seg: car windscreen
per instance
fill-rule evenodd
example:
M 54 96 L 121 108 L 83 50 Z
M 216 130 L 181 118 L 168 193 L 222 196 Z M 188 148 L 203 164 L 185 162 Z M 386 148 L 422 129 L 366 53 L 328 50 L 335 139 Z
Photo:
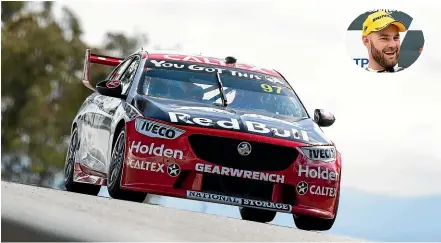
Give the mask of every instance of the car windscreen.
M 171 99 L 196 102 L 205 104 L 222 103 L 217 74 L 218 73 L 224 88 L 224 92 L 227 100 L 228 107 L 237 109 L 262 111 L 280 115 L 299 117 L 308 117 L 298 98 L 288 84 L 283 79 L 276 77 L 253 72 L 230 68 L 184 62 L 175 62 L 155 60 L 148 60 L 145 65 L 141 81 L 142 93 L 149 96 Z

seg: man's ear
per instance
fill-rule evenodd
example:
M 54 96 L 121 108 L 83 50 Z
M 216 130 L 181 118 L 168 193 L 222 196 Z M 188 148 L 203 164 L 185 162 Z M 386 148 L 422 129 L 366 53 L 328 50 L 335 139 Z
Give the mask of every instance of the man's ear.
M 368 36 L 362 36 L 362 41 L 365 46 L 368 47 L 370 46 L 370 40 Z

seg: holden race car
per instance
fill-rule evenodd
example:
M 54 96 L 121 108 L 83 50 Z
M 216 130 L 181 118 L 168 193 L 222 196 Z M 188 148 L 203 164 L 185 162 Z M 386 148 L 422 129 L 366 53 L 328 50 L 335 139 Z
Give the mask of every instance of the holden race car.
M 82 84 L 93 91 L 85 100 L 72 122 L 70 142 L 67 152 L 64 169 L 65 176 L 64 184 L 67 191 L 92 195 L 98 195 L 101 186 L 107 186 L 108 193 L 112 198 L 143 203 L 148 193 L 237 206 L 242 219 L 264 223 L 271 222 L 278 212 L 292 214 L 296 227 L 305 230 L 330 230 L 336 218 L 340 196 L 341 156 L 333 142 L 326 137 L 321 127 L 331 126 L 335 121 L 334 115 L 322 109 L 315 109 L 312 119 L 298 96 L 288 81 L 277 71 L 248 64 L 238 63 L 236 58 L 229 56 L 223 59 L 196 55 L 153 53 L 142 50 L 136 52 L 125 58 L 110 57 L 93 53 L 86 49 Z M 90 82 L 90 64 L 105 65 L 114 67 L 105 80 L 99 81 L 94 87 Z

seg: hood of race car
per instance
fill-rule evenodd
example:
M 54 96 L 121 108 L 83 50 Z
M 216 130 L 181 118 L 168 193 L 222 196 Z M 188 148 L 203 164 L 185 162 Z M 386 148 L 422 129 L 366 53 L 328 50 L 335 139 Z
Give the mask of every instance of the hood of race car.
M 229 107 L 224 108 L 213 105 L 166 99 L 144 96 L 136 96 L 134 104 L 145 117 L 149 117 L 181 125 L 195 126 L 241 132 L 277 138 L 315 145 L 328 144 L 332 143 L 325 135 L 316 123 L 311 118 L 300 118 L 283 116 L 263 111 L 251 110 L 240 110 Z

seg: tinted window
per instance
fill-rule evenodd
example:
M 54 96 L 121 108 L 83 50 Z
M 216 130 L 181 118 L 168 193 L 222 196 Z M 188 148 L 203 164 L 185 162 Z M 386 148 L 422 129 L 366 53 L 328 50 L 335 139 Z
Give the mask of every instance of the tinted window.
M 298 98 L 286 82 L 278 77 L 268 76 L 256 73 L 222 67 L 203 65 L 191 63 L 149 60 L 145 65 L 142 78 L 142 90 L 143 94 L 170 99 L 182 100 L 208 104 L 217 103 L 221 104 L 221 97 L 216 73 L 218 72 L 222 83 L 229 107 L 240 109 L 253 110 L 260 110 L 281 115 L 300 117 L 308 117 Z

